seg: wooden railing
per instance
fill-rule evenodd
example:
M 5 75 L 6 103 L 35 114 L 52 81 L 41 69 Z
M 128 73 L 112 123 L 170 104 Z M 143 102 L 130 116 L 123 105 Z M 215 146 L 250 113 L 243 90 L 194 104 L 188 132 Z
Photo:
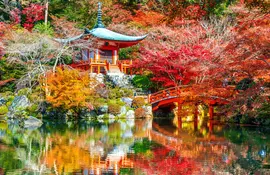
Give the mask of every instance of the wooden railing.
M 90 71 L 91 73 L 96 72 L 97 74 L 101 73 L 101 68 L 103 68 L 109 70 L 109 62 L 108 64 L 107 60 L 91 60 L 90 58 Z M 96 67 L 97 69 L 97 71 L 93 71 Z
M 128 69 L 129 71 L 129 73 L 132 74 L 131 66 L 132 64 L 132 60 L 118 60 L 117 62 L 118 68 L 119 66 L 120 71 L 126 74 L 128 73 Z
M 187 99 L 192 100 L 196 99 L 197 98 L 210 101 L 210 100 L 214 100 L 216 102 L 220 102 L 220 103 L 228 101 L 228 98 L 232 97 L 235 93 L 235 87 L 233 86 L 229 86 L 225 87 L 215 88 L 209 91 L 195 94 L 192 94 L 192 91 L 194 91 L 194 87 L 186 85 L 182 86 L 179 86 L 166 89 L 160 91 L 149 95 L 149 99 L 148 101 L 152 104 L 165 100 L 175 98 L 179 98 L 187 100 Z
M 159 91 L 159 92 L 154 93 L 150 95 L 149 96 L 149 101 L 151 104 L 161 101 L 165 99 L 176 98 L 176 97 L 180 97 L 181 92 L 181 88 L 182 89 L 190 86 L 176 86 L 178 87 L 173 87 Z
M 85 71 L 90 70 L 91 73 L 104 73 L 102 72 L 101 71 L 103 67 L 107 72 L 111 70 L 110 69 L 112 65 L 109 61 L 105 59 L 103 60 L 90 59 L 89 61 L 83 61 L 75 63 L 70 64 L 69 66 L 73 68 L 78 69 Z M 118 66 L 119 70 L 124 73 L 127 74 L 132 74 L 132 68 L 131 70 L 132 60 L 118 60 L 116 66 Z M 63 67 L 62 65 L 61 67 Z

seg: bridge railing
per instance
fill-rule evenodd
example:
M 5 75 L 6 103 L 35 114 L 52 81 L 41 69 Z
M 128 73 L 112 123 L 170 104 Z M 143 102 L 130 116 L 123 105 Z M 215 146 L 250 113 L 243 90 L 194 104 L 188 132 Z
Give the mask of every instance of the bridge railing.
M 164 99 L 176 97 L 179 97 L 183 88 L 189 87 L 189 85 L 185 85 L 181 86 L 173 87 L 166 89 L 162 90 L 158 92 L 154 93 L 149 96 L 149 101 L 150 103 L 154 103 Z
M 160 101 L 168 99 L 183 96 L 181 97 L 185 97 L 185 99 L 191 100 L 195 98 L 200 98 L 204 97 L 208 99 L 218 99 L 224 102 L 229 100 L 226 99 L 233 96 L 235 92 L 235 88 L 234 86 L 222 87 L 213 89 L 209 91 L 199 93 L 195 94 L 191 94 L 193 93 L 191 92 L 193 87 L 189 85 L 185 85 L 183 86 L 179 86 L 166 89 L 160 91 L 149 95 L 149 101 L 151 104 L 156 103 Z

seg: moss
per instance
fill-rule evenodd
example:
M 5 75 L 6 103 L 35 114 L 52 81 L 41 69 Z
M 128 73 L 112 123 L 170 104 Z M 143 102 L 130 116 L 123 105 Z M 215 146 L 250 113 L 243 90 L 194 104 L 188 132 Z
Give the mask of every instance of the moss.
M 110 89 L 109 94 L 109 98 L 112 99 L 116 99 L 124 97 L 132 97 L 133 95 L 133 91 L 129 89 L 125 88 L 119 88 L 118 87 Z
M 31 105 L 31 106 L 27 108 L 27 111 L 31 113 L 35 113 L 38 109 L 38 105 L 36 104 L 35 104 Z
M 24 95 L 28 97 L 28 95 L 33 91 L 29 88 L 22 88 L 24 89 L 20 89 L 18 92 L 18 96 L 20 96 Z
M 8 107 L 12 104 L 12 101 L 8 101 L 6 104 L 7 108 Z
M 8 107 L 5 105 L 1 106 L 0 107 L 0 115 L 4 115 L 8 113 Z

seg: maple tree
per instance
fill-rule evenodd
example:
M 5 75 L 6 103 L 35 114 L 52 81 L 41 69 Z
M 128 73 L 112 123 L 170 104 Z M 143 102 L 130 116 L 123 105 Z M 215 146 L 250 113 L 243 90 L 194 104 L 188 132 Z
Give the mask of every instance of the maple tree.
M 30 6 L 26 7 L 22 10 L 22 14 L 25 15 L 25 23 L 23 24 L 24 28 L 29 29 L 27 30 L 32 30 L 33 26 L 34 28 L 34 23 L 41 20 L 44 20 L 44 6 L 42 6 L 38 4 L 30 4 Z
M 149 70 L 154 74 L 152 80 L 159 82 L 164 85 L 163 86 L 167 87 L 172 86 L 176 86 L 189 83 L 193 77 L 199 74 L 206 73 L 207 72 L 200 64 L 205 61 L 211 60 L 211 52 L 205 49 L 201 46 L 186 47 L 182 46 L 179 50 L 175 51 L 171 50 L 166 50 L 167 55 L 162 55 L 159 53 L 152 53 L 148 51 L 145 52 L 145 57 L 135 63 L 134 68 L 143 68 Z
M 92 110 L 92 106 L 88 98 L 93 95 L 96 82 L 89 77 L 87 73 L 80 73 L 79 71 L 75 70 L 62 69 L 58 68 L 56 73 L 48 72 L 45 77 L 40 82 L 44 85 L 43 87 L 46 93 L 46 100 L 50 103 L 55 107 L 61 107 L 67 109 L 73 108 L 77 109 L 81 107 L 87 107 Z
M 18 8 L 14 8 L 9 12 L 10 16 L 10 20 L 15 24 L 22 24 L 23 27 L 28 30 L 31 31 L 34 26 L 35 23 L 41 20 L 44 20 L 45 16 L 44 15 L 44 9 L 45 7 L 39 4 L 30 3 L 29 6 L 25 7 L 21 10 Z

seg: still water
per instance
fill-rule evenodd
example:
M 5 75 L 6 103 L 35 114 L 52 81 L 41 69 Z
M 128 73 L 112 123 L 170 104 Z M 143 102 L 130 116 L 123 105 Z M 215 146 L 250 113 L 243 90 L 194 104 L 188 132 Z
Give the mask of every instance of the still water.
M 31 130 L 22 129 L 16 126 L 8 125 L 4 122 L 0 122 L 0 174 L 10 174 L 14 175 L 21 174 L 54 174 L 58 175 L 69 174 L 84 175 L 93 174 L 164 175 L 179 175 L 183 174 L 187 175 L 192 174 L 199 175 L 203 174 L 207 175 L 216 174 L 224 175 L 231 174 L 270 174 L 270 128 L 254 127 L 245 127 L 225 125 L 218 124 L 214 122 L 203 121 L 182 123 L 181 127 L 169 119 L 146 119 L 142 120 L 95 121 L 87 121 L 71 122 L 55 120 L 55 121 L 44 120 L 44 124 L 39 129 Z

